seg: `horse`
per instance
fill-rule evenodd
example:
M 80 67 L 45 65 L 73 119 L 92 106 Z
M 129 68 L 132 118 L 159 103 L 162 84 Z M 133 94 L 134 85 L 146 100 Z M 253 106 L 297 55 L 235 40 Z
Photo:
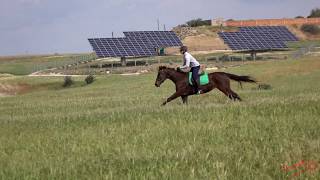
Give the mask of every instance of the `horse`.
M 174 69 L 175 68 L 171 68 L 164 66 L 160 66 L 158 70 L 158 74 L 155 82 L 155 86 L 159 88 L 166 79 L 170 79 L 174 83 L 176 87 L 176 92 L 169 97 L 162 105 L 165 105 L 176 98 L 181 97 L 183 104 L 188 104 L 188 96 L 197 94 L 195 93 L 193 86 L 190 85 L 188 81 L 188 73 L 180 72 Z M 238 94 L 233 91 L 230 87 L 230 79 L 239 82 L 241 86 L 242 82 L 254 83 L 258 83 L 252 77 L 248 76 L 240 76 L 233 74 L 222 72 L 214 72 L 209 74 L 208 73 L 209 79 L 209 84 L 200 86 L 201 94 L 209 92 L 214 89 L 217 88 L 232 100 L 236 101 L 237 100 L 242 101 Z

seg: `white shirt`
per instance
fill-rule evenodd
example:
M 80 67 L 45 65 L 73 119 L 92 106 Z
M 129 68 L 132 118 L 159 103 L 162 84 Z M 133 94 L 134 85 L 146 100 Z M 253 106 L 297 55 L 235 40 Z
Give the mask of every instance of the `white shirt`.
M 192 67 L 190 68 L 200 66 L 200 64 L 190 53 L 186 52 L 183 54 L 184 63 L 183 66 L 179 67 L 181 68 Z

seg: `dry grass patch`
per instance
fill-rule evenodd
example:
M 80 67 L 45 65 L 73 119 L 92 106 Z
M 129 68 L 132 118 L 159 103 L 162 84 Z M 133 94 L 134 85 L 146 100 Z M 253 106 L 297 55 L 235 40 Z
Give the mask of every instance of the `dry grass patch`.
M 21 94 L 27 93 L 27 92 L 31 91 L 32 87 L 30 85 L 26 84 L 0 84 L 0 97 L 7 96 L 11 96 Z

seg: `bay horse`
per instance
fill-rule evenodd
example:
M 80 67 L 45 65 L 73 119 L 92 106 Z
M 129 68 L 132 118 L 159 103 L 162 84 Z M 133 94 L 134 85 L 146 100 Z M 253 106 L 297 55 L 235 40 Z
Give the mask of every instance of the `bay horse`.
M 179 72 L 173 68 L 171 68 L 164 66 L 160 66 L 158 70 L 158 74 L 155 82 L 155 86 L 158 87 L 167 79 L 169 79 L 175 84 L 176 88 L 176 92 L 167 99 L 162 105 L 166 105 L 169 102 L 179 97 L 181 97 L 184 105 L 188 103 L 188 96 L 196 94 L 194 90 L 193 86 L 189 85 L 188 74 L 189 73 Z M 222 72 L 215 72 L 208 74 L 209 78 L 209 84 L 200 86 L 201 93 L 205 93 L 209 92 L 215 88 L 219 89 L 223 93 L 232 100 L 236 101 L 237 100 L 242 101 L 238 94 L 231 90 L 230 85 L 230 79 L 239 82 L 241 86 L 241 82 L 256 83 L 256 82 L 252 77 L 248 76 L 240 76 L 228 73 Z

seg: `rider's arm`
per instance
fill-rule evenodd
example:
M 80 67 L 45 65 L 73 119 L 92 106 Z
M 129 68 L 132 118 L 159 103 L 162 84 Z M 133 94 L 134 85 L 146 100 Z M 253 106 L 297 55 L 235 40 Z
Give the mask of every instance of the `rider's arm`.
M 181 69 L 190 67 L 190 65 L 191 57 L 187 55 L 184 56 L 185 64 L 182 66 L 180 66 Z

